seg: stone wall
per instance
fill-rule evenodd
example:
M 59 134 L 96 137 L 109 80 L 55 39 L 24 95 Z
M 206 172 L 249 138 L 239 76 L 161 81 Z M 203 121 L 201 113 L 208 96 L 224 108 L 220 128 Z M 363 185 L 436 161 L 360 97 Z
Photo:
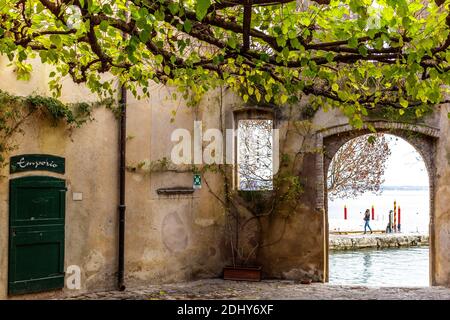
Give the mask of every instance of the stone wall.
M 330 235 L 329 250 L 351 250 L 367 248 L 377 248 L 375 249 L 390 248 L 408 247 L 419 246 L 429 246 L 429 235 L 403 234 L 384 234 L 382 235 Z
M 208 173 L 203 177 L 209 184 L 211 190 L 203 183 L 202 188 L 188 195 L 159 195 L 156 190 L 163 188 L 192 186 L 192 171 L 182 169 L 156 172 L 127 171 L 127 200 L 125 259 L 125 284 L 130 287 L 156 283 L 173 282 L 220 276 L 224 265 L 231 261 L 226 215 L 221 203 L 216 197 L 223 197 L 224 180 L 220 174 Z M 65 266 L 78 265 L 82 270 L 82 293 L 114 288 L 116 283 L 117 261 L 117 245 L 118 135 L 117 120 L 109 110 L 97 109 L 94 114 L 95 119 L 79 129 L 68 131 L 64 125 L 53 126 L 43 118 L 32 118 L 24 124 L 24 134 L 14 136 L 19 147 L 11 155 L 27 153 L 47 153 L 66 157 L 67 172 L 64 176 L 68 185 L 66 216 L 66 249 Z M 262 264 L 265 278 L 301 279 L 309 278 L 315 281 L 326 281 L 328 273 L 328 229 L 324 173 L 334 152 L 351 137 L 367 133 L 367 130 L 355 130 L 347 125 L 347 119 L 336 110 L 325 113 L 320 109 L 309 122 L 310 126 L 302 133 L 290 131 L 297 120 L 304 120 L 299 110 L 308 103 L 306 97 L 297 107 L 281 110 L 274 110 L 273 115 L 286 153 L 298 154 L 294 169 L 300 176 L 304 191 L 295 207 L 283 206 L 272 216 L 261 219 L 261 239 L 265 245 L 259 248 L 255 262 Z M 128 118 L 127 164 L 131 165 L 144 161 L 156 161 L 169 156 L 174 143 L 169 138 L 175 128 L 184 128 L 193 133 L 193 120 L 202 120 L 204 128 L 235 128 L 236 110 L 243 107 L 243 103 L 231 92 L 225 91 L 223 98 L 224 106 L 220 111 L 217 91 L 206 95 L 198 107 L 188 108 L 185 101 L 171 99 L 175 89 L 152 84 L 150 98 L 141 100 L 129 99 Z M 436 112 L 421 125 L 387 124 L 381 121 L 375 126 L 382 131 L 387 130 L 407 139 L 420 151 L 427 164 L 433 189 L 430 201 L 433 209 L 430 234 L 433 284 L 450 286 L 450 213 L 448 206 L 450 199 L 450 147 L 448 119 L 449 106 L 442 106 L 440 111 Z M 16 81 L 13 70 L 5 67 L 6 61 L 0 56 L 0 89 L 21 95 L 33 93 L 49 95 L 47 68 L 38 64 L 29 82 Z M 1 171 L 0 189 L 0 298 L 7 298 L 8 242 L 8 208 L 9 172 L 6 168 Z M 98 99 L 81 86 L 75 85 L 68 79 L 63 82 L 62 100 L 68 102 L 92 101 Z M 83 201 L 72 201 L 73 192 L 83 193 Z M 176 111 L 176 118 L 171 122 L 172 111 Z M 13 176 L 26 176 L 34 173 L 21 173 Z M 65 294 L 80 294 L 66 289 Z M 233 182 L 233 169 L 228 172 Z
M 93 112 L 94 120 L 70 131 L 62 122 L 56 126 L 43 117 L 32 117 L 22 125 L 23 133 L 17 133 L 13 138 L 18 147 L 9 156 L 33 153 L 51 154 L 66 157 L 66 172 L 63 176 L 41 171 L 27 172 L 10 175 L 8 166 L 0 171 L 0 258 L 0 298 L 7 298 L 8 253 L 9 179 L 23 176 L 40 175 L 56 176 L 65 179 L 67 185 L 65 243 L 65 268 L 74 264 L 81 268 L 81 290 L 63 290 L 68 295 L 115 288 L 117 283 L 118 223 L 118 121 L 112 112 L 101 107 Z M 219 277 L 229 256 L 229 249 L 225 247 L 224 232 L 224 213 L 221 206 L 204 186 L 188 195 L 158 195 L 156 189 L 178 186 L 192 188 L 192 172 L 183 170 L 162 172 L 137 172 L 127 171 L 125 255 L 125 283 L 131 287 L 144 284 L 185 281 L 200 278 Z M 128 129 L 127 154 L 127 165 L 131 166 L 140 161 L 156 161 L 169 156 L 172 147 L 171 134 L 175 128 L 184 128 L 192 132 L 194 120 L 202 120 L 210 127 L 217 127 L 216 99 L 206 97 L 201 105 L 194 109 L 186 107 L 186 102 L 171 99 L 174 89 L 153 84 L 151 98 L 138 101 L 129 96 L 127 124 Z M 37 64 L 29 82 L 17 81 L 13 70 L 6 67 L 6 59 L 0 57 L 0 89 L 19 95 L 39 94 L 49 96 L 47 69 Z M 98 100 L 84 88 L 65 80 L 61 97 L 62 102 L 81 102 Z M 206 175 L 205 178 L 214 189 L 221 193 L 222 182 L 216 175 Z M 82 193 L 82 201 L 73 201 L 73 193 Z M 171 120 L 173 110 L 178 110 L 175 121 Z

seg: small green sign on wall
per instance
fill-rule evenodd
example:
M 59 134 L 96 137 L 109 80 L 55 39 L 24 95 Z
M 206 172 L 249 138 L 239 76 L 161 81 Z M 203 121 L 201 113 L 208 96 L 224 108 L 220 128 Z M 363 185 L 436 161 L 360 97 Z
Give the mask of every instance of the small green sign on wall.
M 61 157 L 51 155 L 41 154 L 25 154 L 23 155 L 14 156 L 10 158 L 10 173 L 14 173 L 30 171 L 49 171 L 64 174 L 65 172 L 65 159 Z
M 196 189 L 200 189 L 201 187 L 201 175 L 199 174 L 194 174 L 193 179 L 193 188 Z

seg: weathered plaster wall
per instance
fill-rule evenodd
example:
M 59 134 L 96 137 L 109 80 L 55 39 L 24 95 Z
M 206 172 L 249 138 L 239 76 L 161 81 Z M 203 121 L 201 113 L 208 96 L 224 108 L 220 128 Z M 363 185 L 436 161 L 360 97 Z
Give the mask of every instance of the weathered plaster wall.
M 450 133 L 448 113 L 450 112 L 450 104 L 441 106 L 440 116 L 440 131 L 441 135 L 437 145 L 436 168 L 435 193 L 434 202 L 435 211 L 434 222 L 434 241 L 435 245 L 431 254 L 435 256 L 435 273 L 434 277 L 436 285 L 444 285 L 450 287 L 450 208 L 449 204 L 450 200 L 450 141 L 449 137 Z
M 284 110 L 278 114 L 278 127 L 280 131 L 280 138 L 285 141 L 280 141 L 280 153 L 288 154 L 291 161 L 297 157 L 293 169 L 299 175 L 304 190 L 295 206 L 289 204 L 281 205 L 280 209 L 271 217 L 263 220 L 263 241 L 264 245 L 259 251 L 259 261 L 263 266 L 265 276 L 271 278 L 294 279 L 311 279 L 315 281 L 321 281 L 325 278 L 324 270 L 325 259 L 324 255 L 325 229 L 325 217 L 322 212 L 316 210 L 315 138 L 314 133 L 317 128 L 314 123 L 310 124 L 309 120 L 305 120 L 299 112 L 295 110 Z M 280 171 L 287 170 L 281 166 Z M 302 100 L 302 104 L 307 102 Z
M 66 173 L 63 177 L 67 180 L 66 217 L 65 266 L 76 265 L 81 267 L 82 274 L 81 291 L 65 290 L 65 294 L 76 294 L 81 292 L 113 289 L 116 284 L 117 261 L 118 147 L 118 121 L 110 111 L 101 108 L 94 111 L 95 120 L 69 132 L 63 124 L 54 127 L 46 119 L 36 118 L 28 120 L 23 127 L 25 135 L 18 134 L 14 137 L 19 147 L 11 155 L 27 153 L 46 153 L 66 157 Z M 192 187 L 192 172 L 127 173 L 127 202 L 125 263 L 126 285 L 136 286 L 159 282 L 184 281 L 195 278 L 219 276 L 228 253 L 223 247 L 223 231 L 224 215 L 222 209 L 205 187 L 195 191 L 193 195 L 175 196 L 158 196 L 155 189 L 176 186 Z M 172 131 L 177 128 L 184 128 L 192 131 L 194 119 L 202 120 L 210 127 L 217 127 L 217 117 L 212 111 L 217 103 L 215 97 L 207 98 L 196 110 L 188 109 L 182 101 L 173 101 L 170 97 L 173 90 L 154 85 L 151 99 L 137 101 L 130 97 L 128 107 L 128 147 L 127 163 L 131 165 L 142 160 L 158 160 L 169 156 L 173 144 L 170 139 Z M 4 168 L 1 174 L 6 176 L 0 179 L 0 298 L 7 298 L 9 187 L 9 168 Z M 0 88 L 13 94 L 24 95 L 35 93 L 49 96 L 45 67 L 39 65 L 28 82 L 16 81 L 13 71 L 5 66 L 5 61 L 1 59 Z M 68 78 L 63 85 L 61 100 L 67 102 L 76 102 L 96 100 L 83 86 L 73 85 Z M 208 183 L 220 193 L 222 183 L 215 176 L 207 175 Z M 62 176 L 45 172 L 28 172 L 12 176 L 43 175 Z M 82 192 L 83 201 L 72 201 L 73 192 Z M 178 110 L 175 122 L 171 123 L 171 110 Z M 38 294 L 29 297 L 43 296 Z
M 220 205 L 208 191 L 203 181 L 201 189 L 197 190 L 191 195 L 162 196 L 157 194 L 157 189 L 175 187 L 193 187 L 193 173 L 182 169 L 178 171 L 156 172 L 146 175 L 138 171 L 127 175 L 127 205 L 126 240 L 127 263 L 126 268 L 126 279 L 129 285 L 142 285 L 146 283 L 185 281 L 189 279 L 215 277 L 220 275 L 228 251 L 223 247 L 224 241 L 223 237 L 224 213 Z M 205 98 L 198 108 L 190 109 L 171 99 L 171 93 L 176 89 L 166 88 L 159 88 L 154 91 L 151 101 L 144 103 L 132 99 L 129 103 L 127 124 L 128 134 L 132 136 L 127 145 L 127 162 L 131 164 L 145 160 L 158 161 L 165 157 L 170 158 L 171 150 L 174 144 L 171 140 L 171 133 L 178 128 L 188 129 L 193 137 L 194 120 L 202 121 L 205 128 L 219 128 L 219 121 L 215 111 L 218 106 L 214 95 Z M 216 175 L 209 174 L 203 177 L 220 195 L 221 182 Z M 172 110 L 178 110 L 174 122 L 170 121 Z
M 18 147 L 12 154 L 35 153 L 46 153 L 66 157 L 66 173 L 63 177 L 67 180 L 66 216 L 65 267 L 76 264 L 82 268 L 82 290 L 91 290 L 95 288 L 113 288 L 111 278 L 116 271 L 116 198 L 117 128 L 115 119 L 111 112 L 99 109 L 94 112 L 95 121 L 86 124 L 82 129 L 69 130 L 63 125 L 54 126 L 51 122 L 41 118 L 34 118 L 24 123 L 23 129 L 26 135 L 18 134 L 14 137 Z M 7 291 L 8 249 L 8 226 L 9 168 L 5 167 L 1 173 L 0 184 L 0 227 L 1 231 L 0 250 L 0 298 L 5 298 Z M 1 57 L 0 77 L 1 89 L 17 95 L 39 94 L 43 95 L 48 94 L 45 73 L 35 72 L 29 82 L 17 81 L 11 68 L 5 68 L 5 60 Z M 69 88 L 64 88 L 61 99 L 68 102 L 89 101 L 96 99 L 80 86 L 73 85 Z M 47 175 L 61 177 L 61 175 L 44 172 L 28 172 L 14 175 L 13 177 L 36 175 Z M 72 192 L 83 192 L 83 201 L 72 201 Z

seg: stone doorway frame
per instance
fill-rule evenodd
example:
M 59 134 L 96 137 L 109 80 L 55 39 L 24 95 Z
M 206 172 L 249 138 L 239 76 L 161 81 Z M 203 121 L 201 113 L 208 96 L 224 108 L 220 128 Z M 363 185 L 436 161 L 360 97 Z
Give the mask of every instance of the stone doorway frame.
M 421 124 L 413 124 L 384 121 L 367 121 L 361 129 L 356 129 L 348 124 L 329 127 L 316 132 L 316 148 L 321 151 L 317 153 L 316 164 L 316 172 L 317 176 L 316 189 L 316 209 L 324 215 L 324 282 L 329 282 L 329 236 L 328 213 L 328 200 L 326 186 L 326 179 L 327 173 L 331 160 L 342 145 L 354 138 L 367 134 L 372 132 L 368 129 L 369 122 L 377 131 L 397 136 L 405 140 L 409 143 L 418 151 L 425 163 L 427 169 L 429 180 L 429 206 L 430 210 L 429 231 L 430 244 L 429 255 L 430 265 L 429 269 L 430 273 L 430 285 L 436 285 L 435 276 L 435 266 L 436 262 L 435 249 L 435 205 L 434 207 L 436 168 L 435 159 L 437 142 L 440 135 L 439 129 L 429 126 Z

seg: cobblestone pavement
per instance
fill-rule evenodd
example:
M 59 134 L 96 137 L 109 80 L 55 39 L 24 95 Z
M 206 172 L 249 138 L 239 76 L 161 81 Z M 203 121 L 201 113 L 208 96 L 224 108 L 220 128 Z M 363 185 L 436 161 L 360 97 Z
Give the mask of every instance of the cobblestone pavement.
M 301 299 L 309 300 L 322 299 L 356 299 L 371 300 L 375 299 L 398 300 L 434 299 L 445 300 L 450 300 L 450 288 L 436 287 L 423 287 L 419 288 L 413 287 L 404 288 L 382 287 L 341 286 L 318 283 L 308 284 L 302 284 L 292 281 L 278 281 L 244 282 L 226 281 L 219 279 L 211 279 L 182 283 L 158 285 L 153 285 L 141 288 L 128 289 L 124 292 L 114 291 L 93 293 L 65 298 L 68 299 L 102 299 L 125 300 L 153 300 L 202 299 Z

